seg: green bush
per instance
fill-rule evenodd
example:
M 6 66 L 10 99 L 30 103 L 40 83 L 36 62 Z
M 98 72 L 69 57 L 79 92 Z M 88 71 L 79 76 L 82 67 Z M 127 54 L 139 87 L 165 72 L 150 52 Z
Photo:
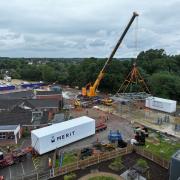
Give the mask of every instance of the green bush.
M 120 170 L 124 167 L 122 163 L 122 159 L 121 156 L 118 156 L 118 157 L 114 159 L 114 160 L 109 166 L 109 168 L 115 171 L 119 171 Z
M 64 176 L 64 180 L 75 180 L 76 178 L 76 174 L 75 173 L 72 173 L 68 174 Z
M 29 137 L 31 133 L 29 132 L 31 131 L 25 130 L 22 135 L 23 138 Z
M 65 153 L 64 156 L 62 166 L 65 166 L 69 164 L 73 163 L 77 161 L 77 156 L 74 155 L 76 154 L 70 153 Z M 56 167 L 59 167 L 59 159 L 56 159 Z
M 148 166 L 147 162 L 145 161 L 147 160 L 142 159 L 138 159 L 136 165 L 142 168 L 147 168 Z

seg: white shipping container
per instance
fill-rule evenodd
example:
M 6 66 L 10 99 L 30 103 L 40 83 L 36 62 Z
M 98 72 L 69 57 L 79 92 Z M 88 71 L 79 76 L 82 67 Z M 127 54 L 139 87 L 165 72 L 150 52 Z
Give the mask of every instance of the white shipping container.
M 170 113 L 172 113 L 176 111 L 176 101 L 172 100 L 166 99 L 155 97 L 149 97 L 145 99 L 147 100 L 146 101 L 145 106 L 149 108 L 158 110 Z
M 77 118 L 67 121 L 60 123 L 55 124 L 45 127 L 31 131 L 31 140 L 32 146 L 40 155 L 53 150 L 57 148 L 59 148 L 66 145 L 84 138 L 92 135 L 95 134 L 95 120 L 86 116 L 82 116 L 82 117 Z

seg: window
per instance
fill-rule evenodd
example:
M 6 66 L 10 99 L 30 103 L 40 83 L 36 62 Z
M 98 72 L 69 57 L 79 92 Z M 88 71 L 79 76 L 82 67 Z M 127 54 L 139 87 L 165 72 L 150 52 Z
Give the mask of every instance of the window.
M 7 139 L 15 139 L 15 136 L 12 134 L 8 136 Z
M 0 133 L 0 139 L 5 139 L 6 137 L 6 133 L 2 132 L 4 133 Z

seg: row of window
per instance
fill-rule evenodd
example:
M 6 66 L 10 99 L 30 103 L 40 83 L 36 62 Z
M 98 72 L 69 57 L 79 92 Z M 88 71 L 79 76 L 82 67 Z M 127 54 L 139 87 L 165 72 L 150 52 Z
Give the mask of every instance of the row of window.
M 6 133 L 0 133 L 0 139 L 5 139 L 6 137 Z
M 15 137 L 13 134 L 9 135 L 8 136 L 5 132 L 1 132 L 0 135 L 0 140 L 7 139 L 5 138 L 10 139 L 14 139 Z

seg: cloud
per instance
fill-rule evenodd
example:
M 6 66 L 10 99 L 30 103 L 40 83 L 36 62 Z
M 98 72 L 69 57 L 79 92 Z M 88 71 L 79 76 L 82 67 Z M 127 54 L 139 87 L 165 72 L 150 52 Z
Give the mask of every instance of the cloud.
M 179 17 L 180 19 L 179 10 L 180 4 L 179 0 L 163 1 L 165 0 L 156 0 L 155 2 L 148 0 L 145 1 L 141 0 L 137 1 L 127 0 L 118 1 L 120 0 L 106 0 L 100 1 L 94 0 L 88 1 L 90 0 L 45 0 L 12 0 L 6 1 L 0 0 L 0 56 L 31 57 L 102 57 L 108 57 L 129 20 L 134 10 L 138 11 L 140 15 L 138 19 L 138 44 L 137 49 L 135 43 L 136 39 L 135 37 L 137 25 L 135 21 L 133 24 L 116 55 L 116 57 L 127 57 L 136 56 L 139 51 L 146 50 L 150 48 L 163 48 L 170 54 L 174 54 L 179 53 L 179 48 L 180 36 L 179 32 L 180 24 Z

